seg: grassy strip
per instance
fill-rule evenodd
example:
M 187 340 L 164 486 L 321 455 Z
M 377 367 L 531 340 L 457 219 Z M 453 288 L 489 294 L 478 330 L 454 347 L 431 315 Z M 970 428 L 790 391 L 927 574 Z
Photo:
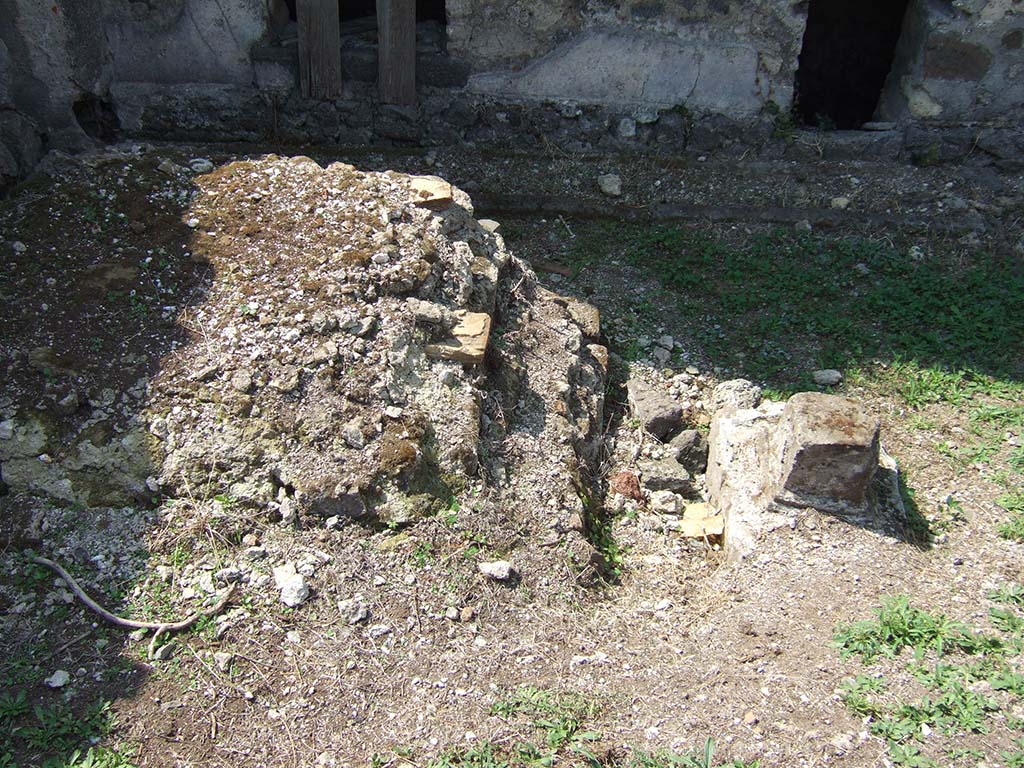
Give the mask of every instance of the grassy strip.
M 896 364 L 904 396 L 914 404 L 938 398 L 953 401 L 979 389 L 999 388 L 998 380 L 1017 380 L 1009 387 L 1017 392 L 1024 373 L 1024 312 L 1020 312 L 1020 296 L 1024 294 L 1024 272 L 1008 262 L 980 252 L 968 260 L 927 253 L 916 247 L 902 253 L 888 242 L 854 238 L 830 238 L 781 230 L 748 238 L 741 246 L 728 243 L 702 230 L 679 225 L 639 225 L 618 223 L 581 223 L 568 258 L 575 269 L 616 260 L 639 267 L 658 277 L 676 307 L 666 307 L 696 321 L 694 333 L 704 355 L 717 365 L 737 370 L 782 390 L 803 386 L 808 366 L 850 369 L 881 359 Z
M 995 604 L 989 611 L 990 622 L 998 634 L 975 632 L 948 617 L 913 607 L 904 595 L 886 599 L 875 618 L 838 628 L 833 641 L 843 657 L 859 656 L 866 665 L 883 658 L 898 659 L 906 649 L 912 650 L 914 660 L 905 671 L 930 692 L 912 701 L 887 699 L 886 693 L 895 687 L 879 673 L 864 673 L 845 681 L 840 688 L 841 699 L 854 714 L 866 720 L 869 732 L 885 740 L 892 764 L 914 768 L 935 768 L 967 758 L 984 759 L 986 755 L 976 748 L 947 747 L 941 760 L 923 750 L 929 747 L 931 734 L 938 733 L 954 741 L 970 734 L 986 734 L 995 726 L 1021 730 L 1024 726 L 1011 714 L 1024 698 L 1024 679 L 1019 662 L 1024 646 L 1024 586 L 1009 583 L 987 595 Z M 1008 765 L 1024 765 L 1024 754 L 1010 749 L 998 755 Z

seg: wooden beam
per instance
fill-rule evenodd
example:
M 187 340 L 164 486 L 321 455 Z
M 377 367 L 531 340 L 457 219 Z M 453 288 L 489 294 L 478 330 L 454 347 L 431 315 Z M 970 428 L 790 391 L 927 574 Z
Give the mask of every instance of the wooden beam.
M 411 106 L 416 103 L 416 15 L 415 0 L 376 0 L 379 36 L 379 90 L 381 103 Z
M 331 99 L 341 95 L 342 86 L 339 5 L 338 0 L 298 0 L 296 5 L 298 28 L 300 83 L 301 91 L 304 96 L 319 99 Z

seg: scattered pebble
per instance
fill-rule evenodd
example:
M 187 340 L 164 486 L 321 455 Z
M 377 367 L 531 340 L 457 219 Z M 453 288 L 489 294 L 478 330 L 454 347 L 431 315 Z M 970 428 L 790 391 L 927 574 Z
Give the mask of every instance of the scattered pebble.
M 598 185 L 601 192 L 607 196 L 612 197 L 618 197 L 622 195 L 622 182 L 620 177 L 615 174 L 606 174 L 598 177 Z
M 64 687 L 70 680 L 70 674 L 65 670 L 60 669 L 55 671 L 52 675 L 45 679 L 44 682 L 48 687 L 56 689 Z
M 813 372 L 812 377 L 816 385 L 821 386 L 836 386 L 842 382 L 843 377 L 841 372 L 833 369 L 821 369 Z
M 280 599 L 286 606 L 296 607 L 304 603 L 309 598 L 309 589 L 305 582 L 305 578 L 296 571 L 296 567 L 293 561 L 274 568 L 273 573 L 275 583 L 280 591 Z
M 350 599 L 338 602 L 338 610 L 342 617 L 348 624 L 353 625 L 367 620 L 371 614 L 362 594 L 356 594 Z
M 511 562 L 504 560 L 483 562 L 478 564 L 478 570 L 487 577 L 497 581 L 508 581 L 515 573 L 515 569 Z
M 175 653 L 177 642 L 172 640 L 156 649 L 152 655 L 153 660 L 160 661 L 165 661 L 171 658 Z

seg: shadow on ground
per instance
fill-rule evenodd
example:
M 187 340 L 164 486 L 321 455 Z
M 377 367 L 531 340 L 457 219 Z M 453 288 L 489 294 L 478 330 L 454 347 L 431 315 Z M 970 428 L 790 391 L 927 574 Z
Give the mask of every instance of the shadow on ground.
M 987 378 L 1020 384 L 1024 379 L 1024 261 L 1019 257 L 924 244 L 899 247 L 887 240 L 848 236 L 829 237 L 778 230 L 736 238 L 699 226 L 573 222 L 576 235 L 564 258 L 577 276 L 589 268 L 614 262 L 637 268 L 658 279 L 663 289 L 658 295 L 626 295 L 639 330 L 658 315 L 673 317 L 688 326 L 697 351 L 711 366 L 747 376 L 784 392 L 810 387 L 809 371 L 815 368 L 851 369 L 875 365 L 915 369 L 897 385 L 912 405 L 938 395 L 948 399 L 977 387 Z
M 144 481 L 154 470 L 148 435 L 143 427 L 149 385 L 172 356 L 185 353 L 192 335 L 180 320 L 205 299 L 214 275 L 208 264 L 193 256 L 194 231 L 183 216 L 191 200 L 190 169 L 159 165 L 159 158 L 109 157 L 71 164 L 25 183 L 0 205 L 0 227 L 5 234 L 1 305 L 0 418 L 6 430 L 0 454 L 0 560 L 4 565 L 0 583 L 0 765 L 122 765 L 122 755 L 96 745 L 113 727 L 111 701 L 135 695 L 150 674 L 144 657 L 126 655 L 123 628 L 112 626 L 85 609 L 53 572 L 28 560 L 33 551 L 59 559 L 90 594 L 111 611 L 124 612 L 138 583 L 147 575 L 146 534 L 158 520 L 153 510 L 158 495 Z M 146 620 L 175 620 L 153 604 Z

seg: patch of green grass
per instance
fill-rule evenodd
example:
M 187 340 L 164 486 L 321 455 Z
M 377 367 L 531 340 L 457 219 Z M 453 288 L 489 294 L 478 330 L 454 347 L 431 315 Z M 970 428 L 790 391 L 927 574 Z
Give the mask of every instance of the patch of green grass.
M 993 607 L 989 610 L 990 620 L 995 628 L 1001 632 L 1010 634 L 1017 637 L 1024 637 L 1024 616 L 1011 608 Z
M 931 418 L 922 415 L 918 413 L 914 413 L 908 417 L 908 426 L 913 429 L 919 431 L 930 431 L 938 428 L 938 422 Z
M 906 768 L 939 768 L 939 764 L 927 756 L 921 753 L 917 747 L 913 745 L 907 745 L 896 743 L 890 743 L 889 748 L 889 755 L 894 765 L 901 766 L 906 766 Z
M 740 244 L 724 241 L 705 230 L 685 226 L 597 222 L 577 224 L 570 260 L 599 263 L 618 259 L 656 276 L 665 290 L 675 294 L 678 313 L 694 320 L 694 339 L 713 363 L 781 389 L 805 385 L 806 372 L 813 367 L 832 367 L 844 370 L 866 364 L 915 408 L 933 402 L 962 402 L 977 392 L 1020 392 L 1024 372 L 1024 313 L 1019 312 L 1019 296 L 1024 294 L 1024 271 L 982 252 L 963 260 L 956 254 L 931 254 L 916 260 L 886 242 L 851 237 L 833 238 L 784 230 L 755 235 Z M 884 369 L 875 363 L 878 359 L 889 363 Z M 714 329 L 705 319 L 714 317 Z
M 683 753 L 665 750 L 652 752 L 638 751 L 634 752 L 625 768 L 760 768 L 760 761 L 749 762 L 736 760 L 724 763 L 714 763 L 714 741 L 709 737 L 702 746 Z
M 562 694 L 530 686 L 523 686 L 492 705 L 491 714 L 507 718 L 522 714 L 530 718 L 541 718 L 545 720 L 558 719 L 571 719 L 580 721 L 593 715 L 596 710 L 596 703 L 577 694 Z
M 913 704 L 902 704 L 893 712 L 874 721 L 870 727 L 870 732 L 892 742 L 903 742 L 920 734 L 924 725 L 941 730 L 949 736 L 964 732 L 987 733 L 989 729 L 986 722 L 991 713 L 999 710 L 998 704 L 990 698 L 981 695 L 967 688 L 961 682 L 953 680 L 942 689 L 942 695 L 934 699 L 928 696 Z
M 981 653 L 998 640 L 972 633 L 961 623 L 948 618 L 943 614 L 933 614 L 911 606 L 905 594 L 884 599 L 876 620 L 861 621 L 839 629 L 834 636 L 834 642 L 844 657 L 859 655 L 865 663 L 871 663 L 877 656 L 897 657 L 904 648 L 912 648 L 917 656 L 922 656 L 927 650 L 934 650 L 940 656 L 955 649 L 969 654 Z
M 20 734 L 31 747 L 40 751 L 52 750 L 67 751 L 92 737 L 106 735 L 113 724 L 113 720 L 109 710 L 109 702 L 99 702 L 91 707 L 84 713 L 76 713 L 62 701 L 47 707 L 37 705 L 33 707 L 36 722 L 22 728 Z
M 1000 756 L 1005 763 L 1007 768 L 1024 768 L 1024 737 L 1015 741 L 1015 749 L 1000 752 Z
M 485 741 L 478 746 L 460 750 L 449 750 L 427 763 L 428 768 L 509 768 L 512 764 L 509 757 L 502 748 L 489 741 Z
M 954 748 L 946 750 L 945 754 L 952 763 L 962 760 L 971 760 L 975 762 L 984 759 L 985 755 L 984 751 L 974 748 Z
M 882 696 L 890 687 L 877 675 L 861 674 L 841 684 L 842 699 L 854 714 L 867 719 L 869 732 L 885 740 L 893 765 L 928 766 L 950 765 L 969 756 L 984 759 L 986 754 L 946 753 L 947 762 L 939 763 L 916 745 L 927 745 L 930 734 L 939 733 L 952 740 L 971 733 L 986 734 L 996 728 L 1014 729 L 1010 709 L 1024 698 L 1024 676 L 1018 668 L 1018 660 L 1024 649 L 1024 587 L 1012 582 L 989 592 L 987 597 L 998 605 L 990 607 L 989 618 L 998 635 L 971 632 L 966 626 L 947 617 L 913 608 L 904 595 L 885 599 L 876 619 L 838 628 L 835 642 L 844 656 L 859 655 L 868 664 L 881 657 L 898 658 L 904 648 L 913 648 L 915 661 L 905 670 L 930 692 L 910 702 Z
M 1024 491 L 1017 491 L 1004 496 L 997 501 L 998 505 L 1013 514 L 1012 518 L 998 526 L 998 533 L 1002 538 L 1019 542 L 1024 542 Z
M 469 748 L 447 750 L 428 764 L 429 768 L 508 768 L 512 766 L 542 766 L 546 768 L 573 756 L 582 757 L 592 764 L 597 764 L 597 759 L 587 747 L 588 743 L 600 739 L 599 734 L 585 729 L 585 723 L 596 711 L 596 703 L 576 694 L 564 694 L 528 686 L 523 686 L 492 705 L 491 714 L 513 721 L 523 721 L 537 739 L 524 739 L 509 747 L 496 745 L 486 741 Z
M 987 598 L 995 602 L 1012 606 L 1024 609 L 1024 586 L 1017 583 L 1009 583 L 1003 585 L 996 589 L 992 590 L 987 594 Z
M 886 687 L 884 679 L 862 674 L 843 682 L 841 689 L 841 698 L 844 704 L 855 714 L 862 717 L 867 716 L 876 716 L 884 710 L 868 698 L 868 694 L 884 691 Z
M 1013 449 L 1008 458 L 1007 462 L 1012 469 L 1017 473 L 1024 474 L 1024 445 Z
M 588 721 L 597 713 L 597 704 L 594 699 L 580 694 L 558 692 L 531 686 L 522 686 L 495 702 L 489 712 L 508 721 L 508 726 L 518 731 L 527 730 L 525 737 L 500 743 L 484 741 L 469 747 L 446 750 L 427 763 L 427 768 L 550 768 L 561 765 L 585 765 L 591 768 L 760 768 L 760 763 L 737 761 L 714 763 L 714 741 L 708 738 L 702 748 L 683 753 L 668 751 L 652 752 L 633 750 L 628 760 L 597 755 L 592 747 L 602 736 L 588 727 Z M 376 754 L 370 764 L 376 768 L 384 768 L 391 762 Z M 397 755 L 408 758 L 408 751 L 395 750 Z
M 47 762 L 42 768 L 136 768 L 130 754 L 101 747 L 90 747 L 85 754 L 77 750 L 64 760 L 58 759 Z
M 413 551 L 410 556 L 415 566 L 421 569 L 425 567 L 436 558 L 432 542 L 423 541 L 418 544 Z
M 1024 406 L 1009 406 L 989 404 L 985 404 L 974 409 L 970 415 L 971 421 L 980 422 L 1000 428 L 1020 427 L 1024 426 Z
M 45 768 L 133 768 L 129 753 L 94 745 L 98 740 L 109 734 L 115 722 L 108 702 L 100 701 L 85 709 L 76 711 L 63 701 L 30 706 L 24 689 L 16 691 L 7 690 L 0 694 L 0 766 L 13 766 L 17 764 L 17 754 L 30 761 L 26 764 L 39 765 Z

